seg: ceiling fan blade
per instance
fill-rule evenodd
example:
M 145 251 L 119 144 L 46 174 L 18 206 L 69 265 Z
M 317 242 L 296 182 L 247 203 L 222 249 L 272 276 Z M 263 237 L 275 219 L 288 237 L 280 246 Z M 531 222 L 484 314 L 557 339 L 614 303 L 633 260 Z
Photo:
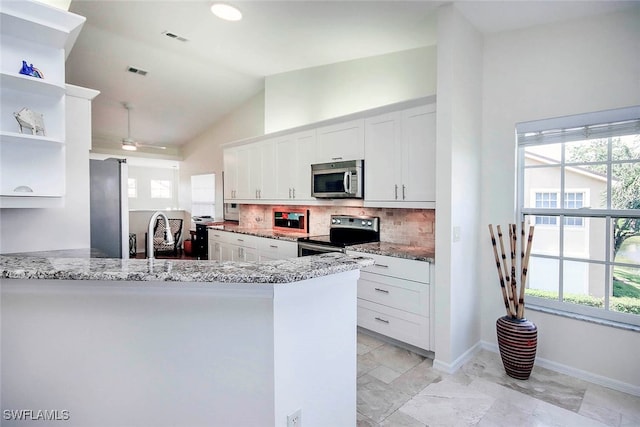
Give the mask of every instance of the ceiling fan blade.
M 153 149 L 166 150 L 167 148 L 168 147 L 146 144 L 136 143 L 136 146 L 140 148 L 149 148 Z

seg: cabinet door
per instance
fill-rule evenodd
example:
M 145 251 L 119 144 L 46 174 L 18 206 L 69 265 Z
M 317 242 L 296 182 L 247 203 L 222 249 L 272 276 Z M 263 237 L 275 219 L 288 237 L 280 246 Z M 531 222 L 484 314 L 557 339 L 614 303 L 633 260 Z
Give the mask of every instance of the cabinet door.
M 222 261 L 222 244 L 219 242 L 210 240 L 209 242 L 208 249 L 208 259 L 211 260 L 218 261 Z
M 275 145 L 273 140 L 265 140 L 255 144 L 259 147 L 261 177 L 258 180 L 258 199 L 274 199 L 276 194 L 276 160 Z
M 223 153 L 224 182 L 224 200 L 231 200 L 235 199 L 235 194 L 237 190 L 238 166 L 237 149 L 233 148 L 226 148 Z
M 305 201 L 314 200 L 311 195 L 311 166 L 315 154 L 316 144 L 316 131 L 301 132 L 295 135 L 296 151 L 296 160 L 292 167 L 295 172 L 292 183 L 292 198 L 298 201 Z
M 364 119 L 359 119 L 333 125 L 317 128 L 317 138 L 316 163 L 327 162 L 364 159 Z
M 237 181 L 235 198 L 240 200 L 255 199 L 255 193 L 256 189 L 252 187 L 251 175 L 250 174 L 252 164 L 251 160 L 252 154 L 250 146 L 241 146 L 236 149 L 237 171 Z
M 294 200 L 301 201 L 312 200 L 311 193 L 311 177 L 310 166 L 315 155 L 315 130 L 310 131 L 301 132 L 281 137 L 274 141 L 275 148 L 276 172 L 276 190 L 275 197 L 279 200 Z
M 435 172 L 436 120 L 435 105 L 431 104 L 402 111 L 402 165 L 403 201 L 435 201 Z
M 401 112 L 394 112 L 370 118 L 365 120 L 365 201 L 394 201 L 401 200 L 401 167 L 402 163 L 401 148 Z
M 292 198 L 292 188 L 295 183 L 295 169 L 297 147 L 295 138 L 291 135 L 287 135 L 274 140 L 276 164 L 276 185 L 275 198 L 279 200 L 287 200 Z

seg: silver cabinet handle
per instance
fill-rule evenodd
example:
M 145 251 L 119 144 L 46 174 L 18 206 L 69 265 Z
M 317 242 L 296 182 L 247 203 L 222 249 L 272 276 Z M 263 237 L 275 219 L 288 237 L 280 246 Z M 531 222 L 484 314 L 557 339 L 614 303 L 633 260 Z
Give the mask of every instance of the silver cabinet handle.
M 238 238 L 237 241 L 242 242 L 245 240 Z
M 406 187 L 403 183 L 402 188 L 402 199 L 405 200 L 405 191 Z
M 293 190 L 293 199 L 295 199 L 296 198 L 295 193 L 295 188 L 291 189 Z
M 13 189 L 14 192 L 27 193 L 32 193 L 33 191 L 33 189 L 31 187 L 23 185 L 21 185 Z
M 389 291 L 384 289 L 379 288 L 375 288 L 374 287 L 375 291 L 387 294 L 389 294 Z
M 389 266 L 387 265 L 375 263 L 374 264 L 375 267 L 384 268 L 389 268 Z
M 292 197 L 292 190 L 293 189 L 289 188 L 289 199 L 293 198 Z
M 375 320 L 388 324 L 389 324 L 389 321 L 381 318 L 379 317 L 375 317 Z
M 395 200 L 399 199 L 398 198 L 398 186 L 399 185 L 395 184 Z
M 342 157 L 333 157 L 330 159 L 335 160 L 341 160 L 344 158 Z
M 276 248 L 277 250 L 278 246 L 276 245 L 270 245 L 271 248 Z

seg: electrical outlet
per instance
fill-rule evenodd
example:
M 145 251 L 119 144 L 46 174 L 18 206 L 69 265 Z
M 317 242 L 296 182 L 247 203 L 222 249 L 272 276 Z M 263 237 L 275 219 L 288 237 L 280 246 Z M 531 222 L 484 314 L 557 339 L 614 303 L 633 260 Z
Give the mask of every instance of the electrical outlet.
M 301 421 L 301 409 L 298 409 L 298 410 L 291 414 L 287 416 L 287 427 L 300 427 L 302 426 Z

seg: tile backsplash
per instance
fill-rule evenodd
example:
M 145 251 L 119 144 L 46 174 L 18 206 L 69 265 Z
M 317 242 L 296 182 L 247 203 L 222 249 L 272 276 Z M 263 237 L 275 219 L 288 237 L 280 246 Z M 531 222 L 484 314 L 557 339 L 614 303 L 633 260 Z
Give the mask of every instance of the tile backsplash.
M 273 208 L 292 209 L 309 209 L 309 235 L 324 235 L 329 233 L 330 215 L 337 214 L 380 217 L 380 224 L 381 240 L 386 242 L 433 248 L 435 244 L 435 210 L 431 209 L 366 208 L 362 207 L 334 206 L 285 206 L 263 205 L 240 205 L 239 225 L 246 228 L 269 229 L 273 226 Z

